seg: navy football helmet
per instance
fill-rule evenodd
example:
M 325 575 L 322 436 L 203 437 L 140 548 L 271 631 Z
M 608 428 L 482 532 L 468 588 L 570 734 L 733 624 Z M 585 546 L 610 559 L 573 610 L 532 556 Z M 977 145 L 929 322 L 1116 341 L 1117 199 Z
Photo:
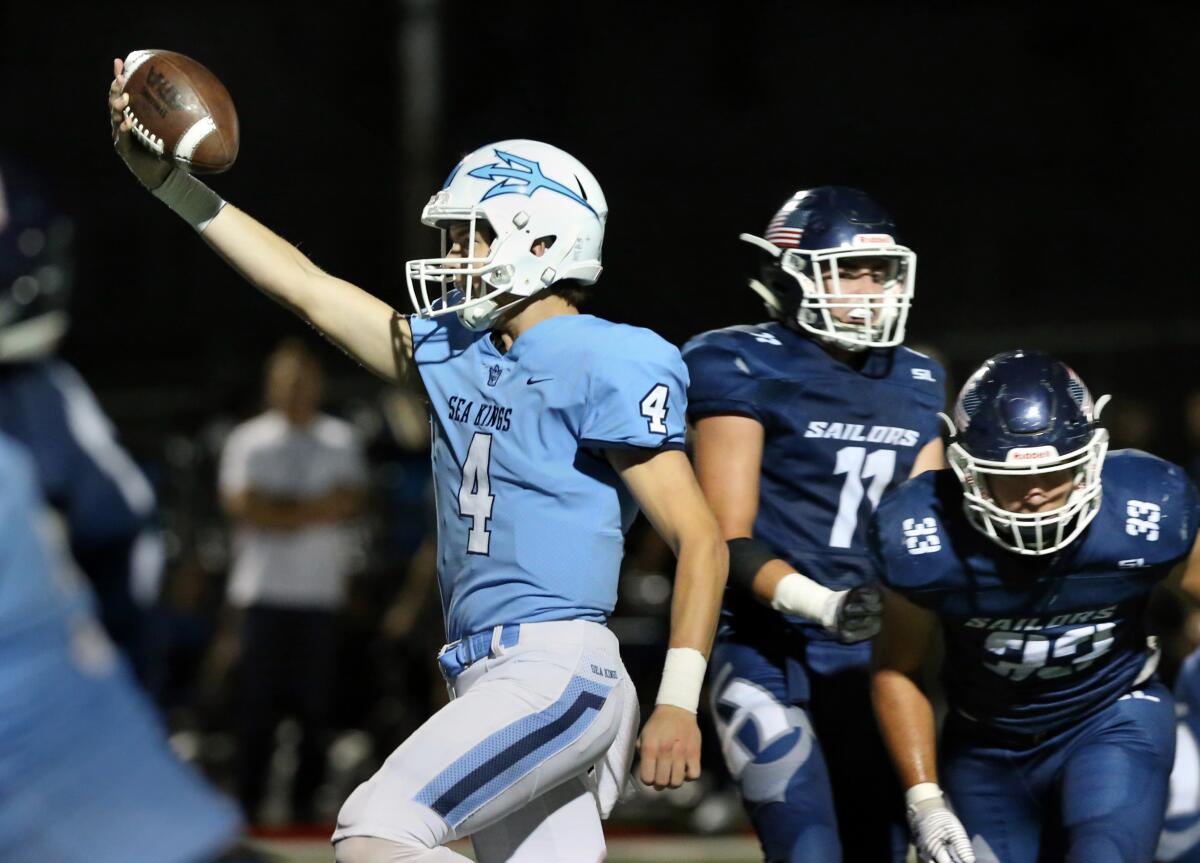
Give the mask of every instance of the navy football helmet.
M 855 352 L 874 347 L 892 347 L 903 343 L 905 325 L 915 286 L 916 254 L 896 240 L 896 226 L 885 210 L 862 191 L 846 187 L 824 186 L 796 192 L 771 219 L 763 237 L 741 233 L 740 238 L 765 254 L 759 278 L 752 278 L 749 286 L 761 296 L 774 317 L 796 325 L 821 340 Z M 873 293 L 843 293 L 838 271 L 855 259 L 881 259 L 887 264 L 882 285 Z M 835 312 L 848 310 L 839 317 Z
M 67 306 L 71 282 L 73 228 L 71 222 L 51 204 L 31 174 L 0 160 L 0 362 L 18 362 L 38 359 L 55 352 L 68 326 Z
M 1101 469 L 1108 445 L 1108 432 L 1097 423 L 1108 396 L 1094 402 L 1086 386 L 1070 367 L 1042 352 L 1018 350 L 997 354 L 985 362 L 964 385 L 953 407 L 952 435 L 946 458 L 963 486 L 965 513 L 973 526 L 998 545 L 1022 555 L 1042 555 L 1060 551 L 1078 537 L 1100 510 Z M 1038 513 L 1012 513 L 997 505 L 989 485 L 989 477 L 1039 474 L 1074 469 L 1074 486 L 1066 502 L 1059 509 Z

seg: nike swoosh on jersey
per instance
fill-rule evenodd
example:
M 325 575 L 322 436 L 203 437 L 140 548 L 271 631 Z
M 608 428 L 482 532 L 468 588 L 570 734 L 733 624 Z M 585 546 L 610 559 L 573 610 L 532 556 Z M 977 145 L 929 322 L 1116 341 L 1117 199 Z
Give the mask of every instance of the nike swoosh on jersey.
M 551 377 L 535 378 L 531 376 L 527 379 L 527 385 L 532 385 L 543 382 L 548 381 L 554 379 Z

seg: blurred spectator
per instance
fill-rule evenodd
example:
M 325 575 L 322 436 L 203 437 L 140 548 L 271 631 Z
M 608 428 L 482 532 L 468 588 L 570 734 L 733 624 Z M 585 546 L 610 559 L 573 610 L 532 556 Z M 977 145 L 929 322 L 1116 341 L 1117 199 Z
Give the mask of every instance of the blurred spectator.
M 26 448 L 33 459 L 40 490 L 62 522 L 73 558 L 92 583 L 99 600 L 99 616 L 110 636 L 125 650 L 141 675 L 145 670 L 145 608 L 156 600 L 162 568 L 162 542 L 155 520 L 155 494 L 140 470 L 116 440 L 112 425 L 81 376 L 55 354 L 68 325 L 67 303 L 70 294 L 73 257 L 72 222 L 55 208 L 33 174 L 0 158 L 0 428 Z
M 358 437 L 349 424 L 318 412 L 322 388 L 321 370 L 313 354 L 299 341 L 285 341 L 271 354 L 266 367 L 266 412 L 233 429 L 225 446 L 219 472 L 220 500 L 236 528 L 227 601 L 239 614 L 240 657 L 237 720 L 239 759 L 237 790 L 247 816 L 253 820 L 261 803 L 273 749 L 275 727 L 285 708 L 293 709 L 302 731 L 298 767 L 292 786 L 292 820 L 311 821 L 313 793 L 324 777 L 326 735 L 337 643 L 336 622 L 354 555 L 352 521 L 362 510 L 367 471 Z

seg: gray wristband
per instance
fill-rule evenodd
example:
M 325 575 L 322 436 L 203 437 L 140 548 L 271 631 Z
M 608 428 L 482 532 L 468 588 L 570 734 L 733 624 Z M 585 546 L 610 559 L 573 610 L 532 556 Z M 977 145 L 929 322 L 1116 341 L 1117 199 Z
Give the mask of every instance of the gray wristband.
M 152 191 L 153 195 L 164 203 L 182 218 L 198 232 L 202 233 L 225 205 L 225 201 L 202 182 L 176 166 L 160 186 Z

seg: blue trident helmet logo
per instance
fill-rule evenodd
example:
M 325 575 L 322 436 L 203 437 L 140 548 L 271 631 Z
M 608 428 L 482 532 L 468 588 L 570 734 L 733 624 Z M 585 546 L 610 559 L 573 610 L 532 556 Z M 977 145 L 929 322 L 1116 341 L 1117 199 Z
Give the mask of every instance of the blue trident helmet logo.
M 538 162 L 526 159 L 497 149 L 494 155 L 504 163 L 496 162 L 476 168 L 468 172 L 468 176 L 489 180 L 497 180 L 496 184 L 489 188 L 481 198 L 481 202 L 501 195 L 520 194 L 530 197 L 537 191 L 543 189 L 565 196 L 584 207 L 599 218 L 594 208 L 587 202 L 580 183 L 580 193 L 563 184 L 544 175 Z

